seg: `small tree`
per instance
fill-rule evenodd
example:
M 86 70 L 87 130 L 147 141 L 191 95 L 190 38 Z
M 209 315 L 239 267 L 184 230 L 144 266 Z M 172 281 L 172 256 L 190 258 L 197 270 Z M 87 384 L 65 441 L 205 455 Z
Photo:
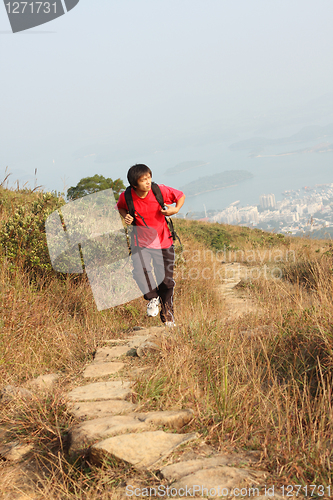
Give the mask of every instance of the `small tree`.
M 111 188 L 117 201 L 121 192 L 125 190 L 125 186 L 122 180 L 119 178 L 114 181 L 110 178 L 105 178 L 103 175 L 96 175 L 92 177 L 87 177 L 80 180 L 78 184 L 74 187 L 70 187 L 67 191 L 67 200 L 74 200 L 93 193 Z

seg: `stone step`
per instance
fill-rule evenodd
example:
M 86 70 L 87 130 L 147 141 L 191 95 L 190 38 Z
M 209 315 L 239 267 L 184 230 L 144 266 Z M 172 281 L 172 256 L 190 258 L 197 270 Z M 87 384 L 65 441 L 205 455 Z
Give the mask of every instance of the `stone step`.
M 149 429 L 149 425 L 139 420 L 131 415 L 121 415 L 119 416 L 111 416 L 87 421 L 71 429 L 69 433 L 69 452 L 71 456 L 75 456 L 86 451 L 92 443 L 117 435 Z
M 69 412 L 78 419 L 90 420 L 98 418 L 102 418 L 107 416 L 116 415 L 124 413 L 129 413 L 134 411 L 137 405 L 123 400 L 107 400 L 103 401 L 93 401 L 72 403 L 67 406 Z
M 136 350 L 137 356 L 141 358 L 145 357 L 148 353 L 152 352 L 156 352 L 160 351 L 161 347 L 160 343 L 158 342 L 152 342 L 148 340 L 147 340 L 139 346 Z
M 94 378 L 101 377 L 117 373 L 124 368 L 125 364 L 121 362 L 110 362 L 100 363 L 94 362 L 86 367 L 83 373 L 83 377 L 88 378 Z
M 159 334 L 163 335 L 164 331 L 165 333 L 166 327 L 163 325 L 159 325 L 161 326 L 153 326 L 141 329 L 140 332 L 140 336 L 161 335 Z
M 165 328 L 162 324 L 161 326 L 143 327 L 134 327 L 134 331 L 139 333 L 132 336 L 123 338 L 111 339 L 103 341 L 111 346 L 114 344 L 116 346 L 125 345 L 129 345 L 132 343 L 131 347 L 137 347 L 140 343 L 142 341 L 146 340 L 149 336 L 154 335 L 161 335 L 165 332 Z
M 111 346 L 122 345 L 127 344 L 130 339 L 131 338 L 125 338 L 121 339 L 117 338 L 119 339 L 109 339 L 104 341 L 104 343 L 106 343 L 110 345 Z
M 49 374 L 41 375 L 35 379 L 31 380 L 27 383 L 28 387 L 39 390 L 44 391 L 52 390 L 58 381 L 60 377 L 59 374 L 53 373 L 54 374 Z
M 175 429 L 179 430 L 193 419 L 194 412 L 191 409 L 175 411 L 162 411 L 145 413 L 132 413 L 127 415 L 111 416 L 86 421 L 72 428 L 69 433 L 69 439 L 70 443 L 69 450 L 71 455 L 76 455 L 83 452 L 86 449 L 94 442 L 110 437 L 131 432 L 142 431 L 148 430 L 153 426 L 159 426 L 164 425 L 171 429 Z
M 9 442 L 0 446 L 0 458 L 9 461 L 19 461 L 33 449 L 33 444 L 22 444 L 18 441 L 12 441 L 14 442 Z
M 226 466 L 219 466 L 197 471 L 195 473 L 184 476 L 172 484 L 172 488 L 177 491 L 184 488 L 192 489 L 196 488 L 195 493 L 203 496 L 216 497 L 226 497 L 232 490 L 246 486 L 246 490 L 249 491 L 249 488 L 253 488 L 253 492 L 252 497 L 260 491 L 255 490 L 259 483 L 267 477 L 267 473 L 258 470 L 238 468 Z
M 194 411 L 191 409 L 184 409 L 182 410 L 177 410 L 161 411 L 149 412 L 145 414 L 138 414 L 140 419 L 144 419 L 144 421 L 155 426 L 164 425 L 172 429 L 179 430 L 190 422 L 194 417 Z
M 125 345 L 118 345 L 120 346 L 112 347 L 106 347 L 98 348 L 95 355 L 93 363 L 102 363 L 110 361 L 120 357 L 126 354 L 129 349 L 129 347 Z
M 124 400 L 130 397 L 132 393 L 130 388 L 131 382 L 127 381 L 107 381 L 105 382 L 97 382 L 82 386 L 76 388 L 67 394 L 67 398 L 71 401 L 78 401 L 108 400 L 112 399 L 117 400 Z
M 21 387 L 17 387 L 12 385 L 7 385 L 1 389 L 0 392 L 0 397 L 1 403 L 8 402 L 16 399 L 19 400 L 28 400 L 32 398 L 33 398 L 33 393 L 29 390 Z
M 150 468 L 154 466 L 181 445 L 198 438 L 197 433 L 185 434 L 178 434 L 168 433 L 161 431 L 146 432 L 125 434 L 109 438 L 91 446 L 90 451 L 90 460 L 95 464 L 101 464 L 104 458 L 119 459 L 131 464 L 139 469 Z
M 232 454 L 221 454 L 208 458 L 200 458 L 178 462 L 166 466 L 161 469 L 162 476 L 170 481 L 175 481 L 201 470 L 222 466 L 231 466 L 249 464 L 257 462 L 260 458 L 260 454 L 251 452 L 246 453 Z
M 139 335 L 141 336 L 136 336 L 130 339 L 127 344 L 129 347 L 130 348 L 137 348 L 149 338 L 149 335 Z

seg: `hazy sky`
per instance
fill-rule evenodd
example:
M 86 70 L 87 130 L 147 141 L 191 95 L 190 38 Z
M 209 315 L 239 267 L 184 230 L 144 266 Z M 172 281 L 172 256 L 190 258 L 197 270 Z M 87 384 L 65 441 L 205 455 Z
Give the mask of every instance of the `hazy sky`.
M 329 0 L 155 0 L 80 0 L 79 4 L 67 14 L 49 23 L 25 32 L 12 34 L 4 5 L 0 5 L 0 66 L 1 70 L 0 177 L 4 176 L 6 165 L 13 173 L 12 178 L 33 179 L 34 168 L 38 168 L 37 181 L 48 189 L 63 190 L 63 179 L 67 188 L 77 183 L 83 176 L 98 174 L 126 179 L 127 168 L 137 162 L 146 162 L 157 173 L 182 161 L 198 159 L 199 145 L 207 149 L 211 143 L 285 131 L 296 132 L 301 124 L 325 124 L 333 121 L 333 2 Z M 167 153 L 174 150 L 172 158 Z M 192 155 L 189 148 L 196 148 Z

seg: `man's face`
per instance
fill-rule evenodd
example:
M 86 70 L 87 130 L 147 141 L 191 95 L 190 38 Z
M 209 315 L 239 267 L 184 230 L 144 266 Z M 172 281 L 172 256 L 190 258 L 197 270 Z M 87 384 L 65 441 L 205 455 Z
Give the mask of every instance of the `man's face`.
M 149 193 L 147 192 L 149 192 L 151 188 L 151 184 L 152 180 L 151 179 L 151 175 L 148 173 L 142 176 L 137 180 L 137 184 L 136 188 L 141 191 Z

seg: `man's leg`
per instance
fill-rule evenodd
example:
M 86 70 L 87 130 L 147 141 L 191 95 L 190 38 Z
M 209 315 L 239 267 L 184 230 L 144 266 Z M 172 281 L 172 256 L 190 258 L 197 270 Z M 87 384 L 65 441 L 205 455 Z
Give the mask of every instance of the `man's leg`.
M 148 300 L 159 297 L 157 289 L 156 284 L 152 271 L 151 261 L 152 257 L 151 253 L 148 248 L 144 248 L 134 247 L 132 254 L 133 270 L 133 277 L 144 296 L 145 299 Z
M 163 323 L 168 322 L 174 322 L 173 295 L 175 283 L 173 278 L 175 255 L 173 246 L 153 254 L 154 271 L 158 282 L 158 292 L 161 302 L 160 318 Z

